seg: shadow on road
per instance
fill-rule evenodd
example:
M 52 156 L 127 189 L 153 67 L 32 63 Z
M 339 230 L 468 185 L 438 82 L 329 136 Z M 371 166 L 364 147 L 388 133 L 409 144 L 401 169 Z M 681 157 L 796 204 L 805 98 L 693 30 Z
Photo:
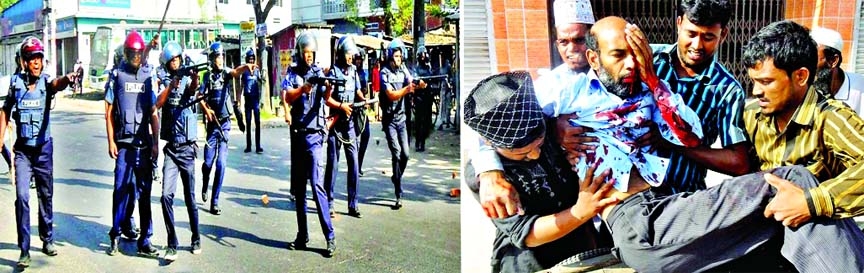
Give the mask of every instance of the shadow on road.
M 237 247 L 224 239 L 227 238 L 234 238 L 244 240 L 255 244 L 278 249 L 283 249 L 287 247 L 287 241 L 274 240 L 266 238 L 262 238 L 257 235 L 228 227 L 204 224 L 199 224 L 199 230 L 202 236 L 208 238 L 221 245 L 227 247 L 233 248 Z
M 70 171 L 78 172 L 82 173 L 91 174 L 99 176 L 103 176 L 111 178 L 112 178 L 113 181 L 114 176 L 114 172 L 100 169 L 84 169 L 77 168 L 73 169 L 70 169 Z
M 68 244 L 88 249 L 95 253 L 107 255 L 106 252 L 108 250 L 110 241 L 108 233 L 111 227 L 92 221 L 86 219 L 91 218 L 100 218 L 100 216 L 82 215 L 71 214 L 55 211 L 54 212 L 55 232 L 54 236 L 55 243 L 60 246 Z M 135 256 L 137 252 L 137 246 L 135 242 L 125 242 L 121 239 L 120 252 L 126 255 Z M 63 230 L 62 227 L 75 227 L 75 230 Z
M 104 189 L 113 191 L 113 186 L 108 184 L 94 182 L 94 181 L 79 179 L 59 178 L 55 178 L 54 183 L 64 184 L 66 185 L 75 186 L 90 187 L 100 189 Z M 113 180 L 113 173 L 112 175 L 112 182 Z
M 8 268 L 12 270 L 8 272 L 22 272 L 25 270 L 19 269 L 17 267 L 17 261 L 15 260 L 8 260 L 0 258 L 0 267 L 4 268 Z M 13 249 L 18 250 L 18 246 L 17 244 L 5 243 L 0 243 L 0 249 Z M 31 261 L 31 266 L 33 266 L 32 263 Z M 32 248 L 31 251 L 33 251 Z

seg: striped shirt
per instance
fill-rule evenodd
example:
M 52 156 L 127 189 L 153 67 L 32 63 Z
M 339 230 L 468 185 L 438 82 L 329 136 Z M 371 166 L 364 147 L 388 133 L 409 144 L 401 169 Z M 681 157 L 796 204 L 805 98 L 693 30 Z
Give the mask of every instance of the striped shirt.
M 672 59 L 677 53 L 677 44 L 659 46 L 654 52 L 654 63 L 656 72 L 659 77 L 669 83 L 672 92 L 681 95 L 685 103 L 700 117 L 704 136 L 701 144 L 709 148 L 719 137 L 723 147 L 725 147 L 747 141 L 742 116 L 745 103 L 745 94 L 741 86 L 728 70 L 715 59 L 701 74 L 694 77 L 678 78 Z M 690 192 L 706 188 L 705 181 L 707 169 L 697 162 L 685 157 L 682 153 L 667 151 L 670 161 L 665 184 L 656 190 L 669 193 Z
M 818 187 L 809 189 L 809 199 L 815 207 L 817 215 L 838 218 L 845 218 L 864 213 L 864 121 L 848 106 L 841 102 L 833 99 L 825 99 L 817 94 L 816 90 L 811 88 L 807 93 L 803 102 L 798 108 L 784 131 L 778 131 L 774 117 L 762 114 L 757 99 L 746 104 L 744 118 L 747 132 L 755 147 L 761 171 L 783 166 L 801 165 L 807 168 L 821 183 Z

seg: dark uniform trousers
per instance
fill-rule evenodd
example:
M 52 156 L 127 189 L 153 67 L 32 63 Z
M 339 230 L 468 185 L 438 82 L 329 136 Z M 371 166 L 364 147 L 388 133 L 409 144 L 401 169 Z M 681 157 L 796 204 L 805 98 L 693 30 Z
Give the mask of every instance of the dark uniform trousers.
M 389 149 L 391 154 L 392 172 L 391 180 L 394 186 L 395 194 L 397 198 L 401 198 L 402 192 L 401 181 L 402 183 L 402 177 L 407 166 L 409 155 L 408 147 L 409 147 L 406 124 L 404 119 L 393 121 L 393 118 L 385 116 L 382 123 Z
M 168 247 L 172 247 L 176 249 L 178 245 L 178 241 L 175 228 L 173 205 L 176 191 L 178 178 L 182 183 L 184 190 L 184 199 L 189 217 L 190 227 L 192 234 L 191 241 L 193 244 L 200 241 L 198 210 L 195 199 L 194 183 L 195 169 L 194 165 L 198 147 L 195 141 L 183 144 L 176 144 L 169 141 L 162 150 L 165 156 L 163 167 L 163 185 L 161 201 L 163 216 L 166 222 L 166 228 L 168 236 Z
M 338 172 L 339 156 L 339 150 L 343 145 L 347 163 L 347 175 L 348 207 L 353 210 L 357 208 L 357 183 L 359 179 L 358 151 L 356 135 L 354 129 L 354 121 L 350 119 L 345 121 L 340 120 L 328 134 L 327 143 L 327 157 L 324 183 L 328 198 L 328 206 L 332 209 L 334 200 L 333 195 L 335 182 Z M 343 143 L 342 140 L 348 140 L 348 143 Z M 338 133 L 341 137 L 336 137 Z
M 31 177 L 35 177 L 36 191 L 39 200 L 38 225 L 40 239 L 44 242 L 53 242 L 53 139 L 48 139 L 46 143 L 35 147 L 15 144 L 14 150 L 16 191 L 15 209 L 18 239 L 18 244 L 22 251 L 30 251 L 30 210 L 29 203 L 30 191 L 29 184 Z
M 209 184 L 211 171 L 214 164 L 216 165 L 213 183 L 211 207 L 218 206 L 221 189 L 223 183 L 226 166 L 228 149 L 228 135 L 231 125 L 230 118 L 226 118 L 217 122 L 206 122 L 206 129 L 207 134 L 206 138 L 207 144 L 204 151 L 204 162 L 202 166 L 203 178 L 203 186 L 202 191 L 206 191 Z
M 371 136 L 369 118 L 364 118 L 365 122 L 365 126 L 361 127 L 363 128 L 362 132 L 359 132 L 360 136 L 358 140 L 359 144 L 358 165 L 358 170 L 362 170 L 362 167 L 369 142 Z M 363 111 L 362 115 L 366 115 L 365 111 Z M 359 130 L 357 126 L 354 128 Z
M 306 213 L 307 209 L 306 190 L 305 184 L 308 179 L 314 192 L 313 199 L 318 209 L 317 213 L 323 234 L 327 240 L 336 238 L 334 232 L 329 214 L 330 210 L 324 185 L 324 179 L 325 160 L 323 143 L 324 139 L 324 132 L 319 130 L 301 129 L 292 129 L 291 140 L 291 190 L 293 195 L 297 197 L 296 202 L 296 212 L 298 224 L 298 240 L 309 239 Z
M 152 148 L 147 145 L 138 147 L 125 143 L 118 143 L 118 156 L 115 162 L 114 177 L 113 206 L 113 224 L 109 234 L 112 239 L 121 235 L 121 228 L 127 228 L 130 219 L 130 215 L 134 209 L 136 197 L 140 206 L 138 210 L 141 223 L 142 232 L 138 239 L 138 246 L 143 247 L 150 244 L 149 239 L 153 234 L 152 221 L 152 215 L 150 203 L 150 196 L 152 188 Z
M 640 272 L 697 272 L 707 270 L 747 254 L 766 242 L 776 234 L 782 234 L 785 240 L 780 252 L 801 272 L 864 272 L 864 235 L 851 218 L 838 220 L 821 217 L 814 218 L 796 228 L 788 228 L 771 218 L 765 218 L 763 213 L 766 206 L 777 190 L 765 182 L 762 172 L 733 178 L 709 189 L 660 197 L 650 191 L 640 192 L 624 200 L 611 211 L 607 220 L 616 248 L 613 253 L 629 266 Z M 808 170 L 800 166 L 775 168 L 772 173 L 797 185 L 805 190 L 818 186 L 818 182 Z

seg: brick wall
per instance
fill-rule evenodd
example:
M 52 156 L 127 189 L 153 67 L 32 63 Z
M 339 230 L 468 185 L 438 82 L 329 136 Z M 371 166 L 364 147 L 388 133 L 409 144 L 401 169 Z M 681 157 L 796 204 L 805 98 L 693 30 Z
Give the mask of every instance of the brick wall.
M 852 45 L 855 19 L 856 13 L 856 0 L 850 0 L 836 1 L 830 0 L 822 0 L 822 8 L 818 24 L 820 26 L 838 31 L 844 39 L 843 62 L 842 67 L 847 70 L 850 62 L 855 61 L 852 57 L 853 51 Z M 796 22 L 809 28 L 812 27 L 814 12 L 816 9 L 816 0 L 786 0 L 785 18 Z
M 495 57 L 497 61 L 497 71 L 528 70 L 536 78 L 538 69 L 543 68 L 547 69 L 551 67 L 549 45 L 550 40 L 548 23 L 547 0 L 530 0 L 526 1 L 516 0 L 491 0 L 493 16 L 493 23 L 494 33 L 489 33 L 494 36 L 495 46 Z

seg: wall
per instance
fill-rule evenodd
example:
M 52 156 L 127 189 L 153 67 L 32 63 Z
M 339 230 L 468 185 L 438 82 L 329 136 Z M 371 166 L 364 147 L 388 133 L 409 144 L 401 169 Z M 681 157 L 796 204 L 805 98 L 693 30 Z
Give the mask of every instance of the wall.
M 528 70 L 535 79 L 538 75 L 538 69 L 547 69 L 551 68 L 549 45 L 550 41 L 546 1 L 538 0 L 525 1 L 511 0 L 491 0 L 492 7 L 495 48 L 495 55 L 497 59 L 497 71 Z
M 843 61 L 842 68 L 849 69 L 851 63 L 855 60 L 853 54 L 853 44 L 857 1 L 849 0 L 838 1 L 822 0 L 822 8 L 821 17 L 818 23 L 820 26 L 838 31 L 844 39 Z M 816 0 L 786 0 L 785 17 L 788 19 L 808 27 L 812 27 L 813 14 L 816 9 Z

